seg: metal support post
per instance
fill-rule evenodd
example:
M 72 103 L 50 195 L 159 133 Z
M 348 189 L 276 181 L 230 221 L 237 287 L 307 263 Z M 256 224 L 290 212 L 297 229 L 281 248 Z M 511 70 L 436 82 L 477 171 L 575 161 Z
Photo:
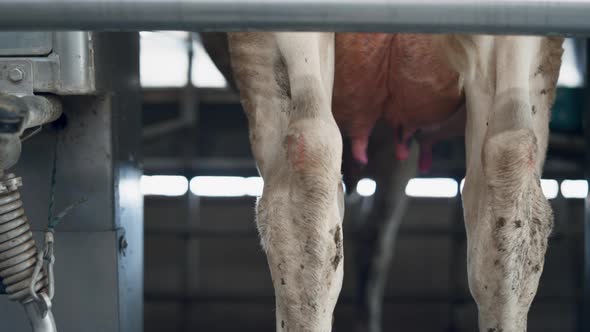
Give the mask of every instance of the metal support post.
M 3 68 L 18 67 L 24 74 L 4 81 L 7 93 L 13 95 L 10 99 L 33 110 L 50 106 L 52 98 L 38 99 L 42 95 L 57 95 L 62 102 L 64 115 L 58 127 L 49 126 L 25 142 L 20 159 L 13 171 L 25 179 L 21 194 L 34 237 L 39 241 L 48 225 L 50 210 L 59 212 L 82 200 L 86 202 L 71 210 L 64 221 L 55 227 L 55 295 L 52 308 L 59 332 L 136 332 L 143 331 L 143 202 L 139 186 L 141 172 L 138 166 L 138 156 L 140 131 L 139 68 L 139 39 L 137 33 L 110 33 L 65 32 L 49 34 L 49 40 L 41 40 L 44 34 L 26 33 L 0 34 L 0 77 L 5 79 Z M 0 315 L 3 331 L 26 331 L 25 315 L 5 297 L 0 296 Z M 51 113 L 37 112 L 24 123 L 35 124 L 54 117 Z M 36 308 L 26 306 L 26 315 L 35 315 Z
M 579 315 L 579 322 L 581 326 L 581 331 L 590 331 L 590 193 L 585 202 L 584 236 L 583 292 L 581 312 Z M 590 83 L 590 67 L 588 67 L 590 61 L 586 61 L 586 83 L 585 87 L 586 93 L 584 120 L 584 132 L 586 144 L 586 159 L 585 176 L 587 180 L 590 180 Z M 590 51 L 590 41 L 587 40 L 587 50 Z

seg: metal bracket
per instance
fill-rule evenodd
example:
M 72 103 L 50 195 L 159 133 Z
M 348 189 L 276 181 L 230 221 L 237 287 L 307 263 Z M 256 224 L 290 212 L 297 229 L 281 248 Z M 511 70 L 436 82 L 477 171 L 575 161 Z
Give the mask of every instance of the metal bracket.
M 45 33 L 40 35 L 51 40 L 47 43 L 52 45 L 51 53 L 44 56 L 32 55 L 21 55 L 9 57 L 4 56 L 0 57 L 0 92 L 19 96 L 32 95 L 36 93 L 50 93 L 58 95 L 85 95 L 97 93 L 96 71 L 94 47 L 95 43 L 92 32 L 75 31 L 61 32 Z M 0 54 L 9 53 L 0 44 Z M 25 32 L 16 32 L 13 34 L 28 36 Z

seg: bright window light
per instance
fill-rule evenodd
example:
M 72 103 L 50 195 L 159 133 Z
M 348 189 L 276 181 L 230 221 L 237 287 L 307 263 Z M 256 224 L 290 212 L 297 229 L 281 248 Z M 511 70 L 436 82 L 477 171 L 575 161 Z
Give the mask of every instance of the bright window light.
M 588 182 L 585 180 L 564 180 L 561 184 L 561 192 L 564 198 L 586 198 L 588 194 Z
M 140 32 L 140 79 L 142 87 L 181 87 L 186 85 L 188 78 L 187 70 L 188 72 L 187 32 Z
M 562 58 L 562 64 L 560 70 L 558 82 L 558 86 L 569 87 L 579 87 L 583 85 L 583 74 L 580 70 L 577 64 L 574 43 L 573 39 L 567 38 L 563 44 L 564 52 Z
M 140 33 L 140 71 L 141 85 L 145 87 L 182 87 L 187 84 L 188 74 L 188 33 L 180 31 L 152 32 L 145 31 Z M 193 84 L 198 87 L 223 88 L 227 85 L 226 80 L 216 67 L 200 42 L 194 40 L 193 45 L 193 64 L 191 76 Z
M 192 74 L 192 82 L 196 87 L 211 88 L 225 88 L 227 84 L 224 77 L 215 65 L 201 43 L 194 43 L 194 50 Z
M 163 175 L 158 175 L 150 176 L 142 175 L 140 183 L 141 191 L 143 195 L 177 196 L 183 196 L 188 190 L 188 182 L 187 178 L 183 176 Z
M 372 196 L 375 193 L 376 189 L 376 182 L 373 180 L 368 178 L 364 178 L 364 179 L 359 180 L 357 184 L 356 190 L 358 194 L 364 197 Z
M 237 197 L 249 195 L 257 195 L 261 192 L 262 180 L 256 180 L 256 178 L 248 178 L 233 176 L 197 176 L 190 180 L 190 189 L 192 193 L 198 196 L 209 197 Z
M 406 195 L 413 197 L 430 197 L 445 198 L 456 197 L 458 190 L 458 184 L 456 180 L 449 178 L 414 178 L 409 180 L 405 190 Z
M 190 189 L 192 193 L 199 196 L 214 197 L 234 197 L 245 196 L 247 191 L 247 185 L 244 177 L 228 176 L 197 176 L 190 180 Z
M 249 178 L 245 178 L 245 193 L 246 195 L 251 196 L 258 197 L 262 195 L 264 184 L 263 179 L 260 177 L 247 177 Z
M 552 179 L 541 179 L 541 187 L 544 194 L 547 199 L 552 199 L 556 198 L 559 192 L 559 185 L 557 181 Z

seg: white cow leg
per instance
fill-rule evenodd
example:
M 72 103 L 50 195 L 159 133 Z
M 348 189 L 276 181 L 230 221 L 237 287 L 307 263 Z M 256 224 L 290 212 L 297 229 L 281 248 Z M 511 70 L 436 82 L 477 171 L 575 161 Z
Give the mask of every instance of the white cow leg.
M 470 289 L 479 308 L 479 327 L 481 332 L 522 332 L 527 330 L 527 315 L 536 292 L 543 267 L 548 237 L 552 229 L 553 219 L 551 208 L 540 187 L 540 177 L 547 144 L 549 111 L 555 86 L 559 64 L 555 65 L 556 54 L 549 54 L 544 50 L 551 44 L 547 39 L 531 37 L 488 37 L 475 40 L 480 52 L 479 59 L 491 59 L 489 67 L 476 75 L 477 80 L 465 81 L 468 115 L 466 135 L 467 159 L 467 173 L 463 196 L 468 242 L 468 273 Z
M 526 331 L 528 310 L 535 295 L 543 267 L 545 252 L 547 248 L 547 239 L 552 227 L 553 218 L 551 209 L 540 187 L 539 173 L 535 170 L 537 142 L 534 133 L 526 129 L 501 133 L 492 137 L 487 141 L 483 151 L 483 174 L 472 173 L 466 180 L 466 186 L 481 185 L 477 199 L 479 206 L 466 208 L 466 221 L 471 223 L 468 234 L 468 268 L 470 288 L 479 308 L 480 331 L 507 332 L 519 332 Z M 473 176 L 484 175 L 480 181 L 473 181 Z M 464 196 L 478 190 L 464 190 Z
M 340 133 L 331 112 L 331 101 L 333 70 L 333 35 L 316 33 L 230 34 L 233 65 L 244 105 L 249 118 L 252 149 L 265 184 L 263 194 L 257 205 L 257 222 L 263 247 L 266 253 L 276 295 L 277 331 L 304 332 L 331 332 L 334 308 L 341 288 L 343 273 L 343 238 L 342 234 L 343 194 L 341 183 L 341 166 L 342 144 Z

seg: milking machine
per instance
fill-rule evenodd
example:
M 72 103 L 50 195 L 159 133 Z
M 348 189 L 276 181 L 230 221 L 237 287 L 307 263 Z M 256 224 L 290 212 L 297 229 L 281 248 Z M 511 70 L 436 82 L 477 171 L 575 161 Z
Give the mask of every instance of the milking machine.
M 36 332 L 73 332 L 134 332 L 143 330 L 143 252 L 142 197 L 139 188 L 140 172 L 135 154 L 138 150 L 140 133 L 139 40 L 137 33 L 99 33 L 80 31 L 28 32 L 0 32 L 0 295 L 0 327 L 0 331 L 27 331 L 25 317 Z M 68 221 L 57 225 L 68 211 Z M 58 125 L 45 125 L 61 117 Z M 58 254 L 59 264 L 54 265 L 54 252 Z M 13 302 L 22 304 L 25 314 Z M 53 213 L 54 208 L 65 212 L 57 214 Z

